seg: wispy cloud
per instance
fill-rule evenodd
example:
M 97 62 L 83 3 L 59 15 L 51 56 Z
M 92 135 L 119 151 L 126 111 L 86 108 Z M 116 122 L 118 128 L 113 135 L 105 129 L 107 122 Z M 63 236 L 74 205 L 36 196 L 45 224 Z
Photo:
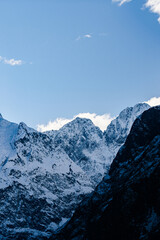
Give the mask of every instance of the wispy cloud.
M 55 119 L 57 120 L 51 121 L 46 125 L 39 125 L 37 126 L 37 130 L 43 132 L 51 130 L 58 130 L 66 124 L 70 122 L 76 118 L 76 117 L 85 118 L 91 119 L 93 123 L 97 126 L 103 131 L 104 131 L 113 119 L 110 115 L 111 114 L 98 115 L 94 113 L 81 113 L 77 115 L 70 119 L 60 118 Z
M 84 34 L 86 35 L 81 35 L 76 38 L 76 41 L 78 41 L 82 39 L 86 39 L 89 38 L 87 39 L 92 38 L 92 34 Z
M 93 37 L 94 36 L 94 37 L 98 36 L 99 37 L 106 37 L 108 34 L 106 32 L 102 32 L 95 34 L 95 32 L 93 36 L 93 32 L 92 34 L 79 35 L 76 39 L 76 41 L 78 41 L 84 39 L 89 39 Z
M 131 1 L 133 0 L 111 0 L 114 2 L 118 2 L 120 7 L 122 4 L 123 6 L 123 4 Z
M 4 59 L 4 63 L 12 66 L 18 65 L 22 65 L 23 64 L 22 60 L 8 59 Z
M 88 34 L 84 35 L 84 38 L 91 38 L 93 36 L 91 34 Z
M 144 5 L 145 8 L 149 8 L 150 11 L 158 15 L 158 21 L 160 24 L 160 0 L 146 0 L 146 3 Z M 120 7 L 122 4 L 123 6 L 123 4 L 131 1 L 133 0 L 112 0 L 112 2 L 118 2 Z
M 149 100 L 144 103 L 146 103 L 150 105 L 151 107 L 155 106 L 160 105 L 160 97 L 154 97 Z
M 25 64 L 24 63 L 22 60 L 13 59 L 15 58 L 8 59 L 5 57 L 0 56 L 0 62 L 6 64 L 13 66 Z

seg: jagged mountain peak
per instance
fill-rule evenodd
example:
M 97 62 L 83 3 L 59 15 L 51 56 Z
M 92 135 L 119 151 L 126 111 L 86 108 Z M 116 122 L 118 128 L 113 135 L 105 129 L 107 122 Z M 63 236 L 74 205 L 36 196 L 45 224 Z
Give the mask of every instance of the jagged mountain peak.
M 139 103 L 135 105 L 134 105 L 133 109 L 136 111 L 138 111 L 142 108 L 150 108 L 151 106 L 149 104 L 145 103 Z
M 24 131 L 28 133 L 38 132 L 36 130 L 27 126 L 24 122 L 20 122 L 18 126 L 18 130 L 20 131 Z
M 111 122 L 104 133 L 104 137 L 106 141 L 106 143 L 111 149 L 112 147 L 114 152 L 117 147 L 117 149 L 125 142 L 126 138 L 130 131 L 132 125 L 136 118 L 142 113 L 146 110 L 147 110 L 151 107 L 148 104 L 144 103 L 141 103 L 137 104 L 133 107 L 128 107 L 122 111 L 120 112 L 119 116 Z
M 37 133 L 37 137 L 39 135 L 41 135 L 41 133 L 39 133 L 35 130 L 27 126 L 24 122 L 20 122 L 18 126 L 17 135 L 16 133 L 15 139 L 17 143 L 21 138 L 21 140 L 25 138 L 28 139 L 27 141 L 29 141 L 29 138 L 31 141 L 31 136 L 33 133 Z
M 67 150 L 68 148 L 72 148 L 78 145 L 81 148 L 83 145 L 83 148 L 89 148 L 90 144 L 91 146 L 93 142 L 99 143 L 98 142 L 102 140 L 103 134 L 101 130 L 93 124 L 93 122 L 89 119 L 83 118 L 78 118 L 80 117 L 77 118 L 63 126 L 60 130 L 55 133 L 54 131 L 54 140 L 56 145 L 63 145 L 67 146 Z
M 78 134 L 83 131 L 89 129 L 93 128 L 96 129 L 101 132 L 101 130 L 93 124 L 93 123 L 90 119 L 78 117 L 66 124 L 58 130 L 52 130 L 44 132 L 47 135 L 53 138 L 58 134 L 58 135 L 62 134 L 60 135 L 64 135 L 68 136 L 70 135 L 72 136 Z
M 28 128 L 28 127 L 24 122 L 20 122 L 19 124 L 19 128 L 22 128 L 27 130 Z
M 78 124 L 89 124 L 93 125 L 93 122 L 89 119 L 88 118 L 84 118 L 76 117 L 76 118 L 69 123 L 73 122 L 71 123 L 74 124 L 72 123 Z
M 145 110 L 149 109 L 150 107 L 148 104 L 144 103 L 140 103 L 136 104 L 136 105 L 132 107 L 128 107 L 121 111 L 118 117 L 120 119 L 126 119 L 126 120 L 132 116 L 130 115 L 136 115 L 136 116 L 138 115 Z
M 0 114 L 0 119 L 3 119 L 3 117 L 1 113 Z
M 69 157 L 74 162 L 83 169 L 84 172 L 89 176 L 91 180 L 94 185 L 98 183 L 103 176 L 104 172 L 105 172 L 110 161 L 110 154 L 104 143 L 103 138 L 103 132 L 97 127 L 93 123 L 90 119 L 82 118 L 79 117 L 68 123 L 59 130 L 57 132 L 53 132 L 53 134 L 48 132 L 47 135 L 52 137 L 54 144 L 55 148 L 60 147 L 64 150 Z M 108 161 L 107 156 L 109 159 Z
M 85 131 L 95 131 L 101 135 L 102 135 L 102 131 L 98 128 L 100 127 L 95 126 L 93 122 L 90 119 L 77 117 L 78 118 L 76 118 L 62 127 L 59 131 L 61 132 L 65 131 L 63 132 L 69 131 L 70 133 L 74 131 L 74 134 L 77 133 L 79 134 L 80 132 Z

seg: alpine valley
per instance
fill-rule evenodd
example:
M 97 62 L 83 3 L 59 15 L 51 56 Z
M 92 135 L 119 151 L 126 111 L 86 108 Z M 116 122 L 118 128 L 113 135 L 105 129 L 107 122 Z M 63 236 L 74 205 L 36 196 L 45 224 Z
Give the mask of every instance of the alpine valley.
M 77 118 L 64 126 L 59 130 L 42 133 L 30 128 L 24 123 L 17 124 L 9 122 L 0 115 L 0 239 L 17 239 L 21 240 L 30 239 L 71 239 L 78 240 L 85 239 L 94 240 L 105 239 L 108 234 L 108 239 L 119 239 L 117 238 L 110 238 L 118 225 L 118 232 L 126 231 L 127 236 L 132 233 L 132 224 L 128 219 L 132 212 L 141 191 L 145 191 L 143 184 L 146 177 L 151 178 L 158 163 L 158 148 L 159 140 L 158 136 L 159 132 L 157 116 L 160 112 L 159 108 L 151 108 L 145 103 L 140 103 L 133 107 L 129 107 L 123 110 L 116 119 L 113 120 L 104 132 L 94 125 L 91 120 L 82 118 Z M 120 239 L 146 239 L 149 229 L 153 231 L 155 226 L 159 223 L 158 213 L 155 209 L 155 204 L 149 205 L 148 201 L 142 210 L 143 217 L 137 220 L 137 216 L 132 220 L 136 222 L 137 229 L 134 238 L 119 238 Z M 139 184 L 140 179 L 142 179 L 142 190 L 140 187 L 138 192 L 134 189 Z M 130 198 L 133 198 L 131 203 L 129 202 L 127 206 L 123 203 Z M 155 118 L 151 119 L 151 115 L 156 115 Z M 153 195 L 151 187 L 147 185 Z M 152 218 L 154 218 L 154 222 L 150 223 Z M 128 218 L 124 219 L 125 213 Z M 103 232 L 104 239 L 100 233 Z M 136 208 L 135 215 L 138 210 Z

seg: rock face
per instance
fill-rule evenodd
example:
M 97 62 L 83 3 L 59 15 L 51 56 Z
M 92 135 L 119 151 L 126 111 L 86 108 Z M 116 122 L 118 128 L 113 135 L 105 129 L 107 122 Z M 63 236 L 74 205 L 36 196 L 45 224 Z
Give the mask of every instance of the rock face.
M 109 240 L 118 239 L 129 240 L 127 239 L 135 240 L 139 239 L 146 240 L 156 240 L 160 239 L 160 183 L 159 179 L 160 173 L 160 107 L 154 107 L 145 112 L 139 117 L 135 121 L 125 143 L 118 153 L 112 164 L 108 174 L 104 177 L 102 181 L 90 195 L 81 203 L 71 219 L 65 227 L 56 235 L 51 237 L 50 239 L 59 239 L 80 240 L 84 239 L 89 240 Z
M 61 226 L 72 216 L 74 211 L 77 206 L 86 195 L 92 192 L 95 186 L 101 181 L 102 177 L 106 174 L 111 163 L 118 150 L 125 140 L 130 129 L 131 124 L 140 113 L 149 108 L 147 104 L 139 104 L 135 107 L 124 111 L 110 125 L 104 133 L 88 119 L 82 119 L 78 118 L 66 125 L 58 131 L 52 131 L 45 133 L 38 132 L 28 127 L 23 123 L 17 124 L 9 122 L 0 115 L 0 238 L 15 239 L 37 239 L 49 237 L 51 233 Z M 132 109 L 138 109 L 137 111 Z

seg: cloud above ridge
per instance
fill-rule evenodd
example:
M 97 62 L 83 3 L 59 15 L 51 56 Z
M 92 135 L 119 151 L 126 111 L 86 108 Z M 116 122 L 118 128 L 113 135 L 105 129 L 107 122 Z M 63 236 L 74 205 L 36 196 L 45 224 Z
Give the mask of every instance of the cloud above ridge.
M 66 124 L 70 122 L 76 118 L 78 117 L 83 118 L 87 118 L 91 120 L 97 126 L 103 131 L 105 130 L 110 123 L 114 118 L 111 117 L 110 114 L 96 115 L 98 114 L 92 113 L 79 113 L 79 114 L 74 116 L 73 118 L 69 119 L 61 118 L 57 118 L 57 119 L 53 121 L 48 121 L 50 122 L 46 125 L 44 125 L 42 124 L 37 126 L 37 130 L 41 132 L 43 132 L 53 130 L 58 130 Z
M 160 105 L 160 97 L 154 97 L 145 102 L 146 103 L 150 105 L 151 107 L 155 106 Z
M 58 118 L 53 121 L 49 121 L 47 125 L 41 124 L 37 125 L 37 130 L 41 132 L 43 132 L 53 130 L 58 130 L 66 124 L 72 121 L 77 117 L 90 119 L 94 124 L 94 125 L 99 127 L 102 131 L 106 130 L 107 127 L 114 118 L 115 120 L 115 117 L 111 117 L 111 115 L 107 113 L 102 115 L 99 115 L 95 113 L 80 113 L 76 115 L 69 119 L 70 118 Z M 144 103 L 146 103 L 150 105 L 151 107 L 155 106 L 160 105 L 160 97 L 153 97 L 147 101 L 144 101 Z

